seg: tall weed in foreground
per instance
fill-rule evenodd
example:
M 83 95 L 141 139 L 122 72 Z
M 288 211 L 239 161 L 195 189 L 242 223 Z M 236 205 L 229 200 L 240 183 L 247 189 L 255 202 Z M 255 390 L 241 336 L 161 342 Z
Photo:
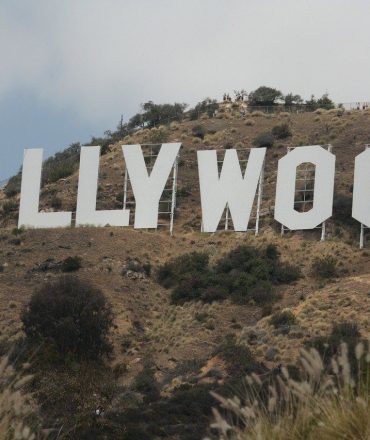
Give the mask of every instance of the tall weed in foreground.
M 32 375 L 27 375 L 20 377 L 9 362 L 7 357 L 3 357 L 0 361 L 0 438 L 6 440 L 33 440 L 38 438 L 29 425 L 28 421 L 32 418 L 33 414 L 32 399 L 28 394 L 22 392 L 22 388 L 32 379 Z
M 223 410 L 213 409 L 214 421 L 211 426 L 212 431 L 218 434 L 214 437 L 220 440 L 232 439 L 237 440 L 366 440 L 370 439 L 370 389 L 369 376 L 370 352 L 362 342 L 356 346 L 355 354 L 358 365 L 358 372 L 355 377 L 351 372 L 347 345 L 342 343 L 339 354 L 331 359 L 331 366 L 329 370 L 325 366 L 318 352 L 312 348 L 308 350 L 302 349 L 300 361 L 302 374 L 300 380 L 292 380 L 287 370 L 283 367 L 275 382 L 270 385 L 267 399 L 262 399 L 259 392 L 263 385 L 260 377 L 256 375 L 247 376 L 246 380 L 252 391 L 242 400 L 237 397 L 228 399 L 216 394 L 212 394 L 220 403 Z

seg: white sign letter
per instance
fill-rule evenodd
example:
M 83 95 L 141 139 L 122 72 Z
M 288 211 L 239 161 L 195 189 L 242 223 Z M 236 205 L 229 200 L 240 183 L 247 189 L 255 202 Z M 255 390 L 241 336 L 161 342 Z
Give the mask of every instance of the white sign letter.
M 41 180 L 43 148 L 37 149 L 26 149 L 24 152 L 24 157 L 22 173 L 21 194 L 19 214 L 18 227 L 50 228 L 61 227 L 66 227 L 71 225 L 71 212 L 51 212 L 45 213 L 39 212 L 39 204 Z
M 370 149 L 367 149 L 355 158 L 354 184 L 353 189 L 353 196 L 352 217 L 368 227 L 370 227 Z
M 141 147 L 140 145 L 126 145 L 122 146 L 124 157 L 135 199 L 136 208 L 134 228 L 157 228 L 159 201 L 180 148 L 181 143 L 166 143 L 162 145 L 152 170 L 149 175 L 144 159 Z
M 114 226 L 129 226 L 129 210 L 122 209 L 120 210 L 96 210 L 96 201 L 98 185 L 100 146 L 86 146 L 81 148 L 79 180 L 77 201 L 76 226 L 86 225 L 99 226 L 103 226 L 107 225 Z
M 232 218 L 235 231 L 247 231 L 251 211 L 259 179 L 261 174 L 266 148 L 259 148 L 257 149 L 251 149 L 245 173 L 243 177 L 236 150 L 226 150 L 221 172 L 220 177 L 218 172 L 217 153 L 215 150 L 209 151 L 197 151 L 202 211 L 203 232 L 215 232 L 227 203 Z
M 313 229 L 330 217 L 332 213 L 335 167 L 335 156 L 320 146 L 311 146 L 297 147 L 280 160 L 279 159 L 278 168 L 275 207 L 275 219 L 282 224 L 291 230 L 306 229 Z M 315 165 L 315 176 L 313 208 L 306 212 L 299 212 L 294 209 L 297 166 L 303 163 L 311 163 Z

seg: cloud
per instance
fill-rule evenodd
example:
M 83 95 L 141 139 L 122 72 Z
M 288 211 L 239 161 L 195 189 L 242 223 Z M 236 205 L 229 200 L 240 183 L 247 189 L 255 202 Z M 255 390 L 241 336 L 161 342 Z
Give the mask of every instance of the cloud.
M 184 7 L 180 2 L 159 1 L 155 3 L 147 1 L 106 1 L 84 0 L 77 2 L 67 0 L 62 2 L 51 1 L 17 2 L 17 9 L 10 2 L 0 5 L 1 16 L 0 37 L 4 66 L 0 74 L 0 94 L 19 87 L 31 89 L 39 98 L 55 106 L 77 109 L 80 115 L 89 119 L 109 118 L 125 109 L 131 110 L 140 102 L 152 98 L 160 101 L 188 97 L 190 89 L 197 85 L 199 94 L 211 75 L 210 69 L 205 69 L 204 62 L 210 62 L 210 55 L 215 52 L 214 45 L 218 43 L 218 37 L 211 32 L 221 26 L 223 18 L 209 16 L 206 5 L 211 8 L 212 3 L 206 0 L 202 6 L 194 4 L 193 8 Z
M 367 80 L 370 63 L 367 56 L 370 42 L 368 22 L 370 5 L 365 1 L 346 2 L 339 0 L 300 2 L 289 0 L 280 1 L 210 0 L 78 0 L 38 0 L 31 2 L 24 0 L 2 0 L 0 7 L 0 49 L 2 64 L 0 71 L 0 97 L 12 90 L 26 89 L 45 104 L 60 110 L 73 111 L 81 120 L 111 124 L 122 112 L 127 118 L 138 109 L 139 103 L 151 99 L 160 102 L 178 100 L 192 104 L 208 95 L 220 96 L 223 91 L 238 88 L 253 89 L 263 83 L 308 96 L 312 93 L 320 94 L 328 90 L 335 99 L 344 101 L 370 98 L 370 85 Z

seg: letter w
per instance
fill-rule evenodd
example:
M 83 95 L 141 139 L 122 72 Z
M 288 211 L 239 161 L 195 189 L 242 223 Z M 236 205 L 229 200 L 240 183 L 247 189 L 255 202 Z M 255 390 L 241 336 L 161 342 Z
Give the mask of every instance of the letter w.
M 266 148 L 260 148 L 256 149 L 251 149 L 244 177 L 242 173 L 236 150 L 226 150 L 221 172 L 220 177 L 218 172 L 217 153 L 215 150 L 209 151 L 197 151 L 202 211 L 203 232 L 215 232 L 220 221 L 222 215 L 227 204 L 233 221 L 235 231 L 247 231 L 249 220 L 255 196 L 263 165 Z

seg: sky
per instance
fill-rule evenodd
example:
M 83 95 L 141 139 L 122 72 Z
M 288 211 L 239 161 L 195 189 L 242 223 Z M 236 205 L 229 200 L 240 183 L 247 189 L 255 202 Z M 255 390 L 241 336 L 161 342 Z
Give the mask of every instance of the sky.
M 92 135 L 101 136 L 105 130 L 115 128 L 122 114 L 125 120 L 140 110 L 140 104 L 149 100 L 159 103 L 170 102 L 185 102 L 191 106 L 206 97 L 221 99 L 223 93 L 241 89 L 251 91 L 262 85 L 276 87 L 284 93 L 294 92 L 308 99 L 312 93 L 319 97 L 327 91 L 335 102 L 370 101 L 370 2 L 365 0 L 75 0 L 0 0 L 0 180 L 9 177 L 21 167 L 24 148 L 43 148 L 46 157 L 76 141 L 87 142 Z

